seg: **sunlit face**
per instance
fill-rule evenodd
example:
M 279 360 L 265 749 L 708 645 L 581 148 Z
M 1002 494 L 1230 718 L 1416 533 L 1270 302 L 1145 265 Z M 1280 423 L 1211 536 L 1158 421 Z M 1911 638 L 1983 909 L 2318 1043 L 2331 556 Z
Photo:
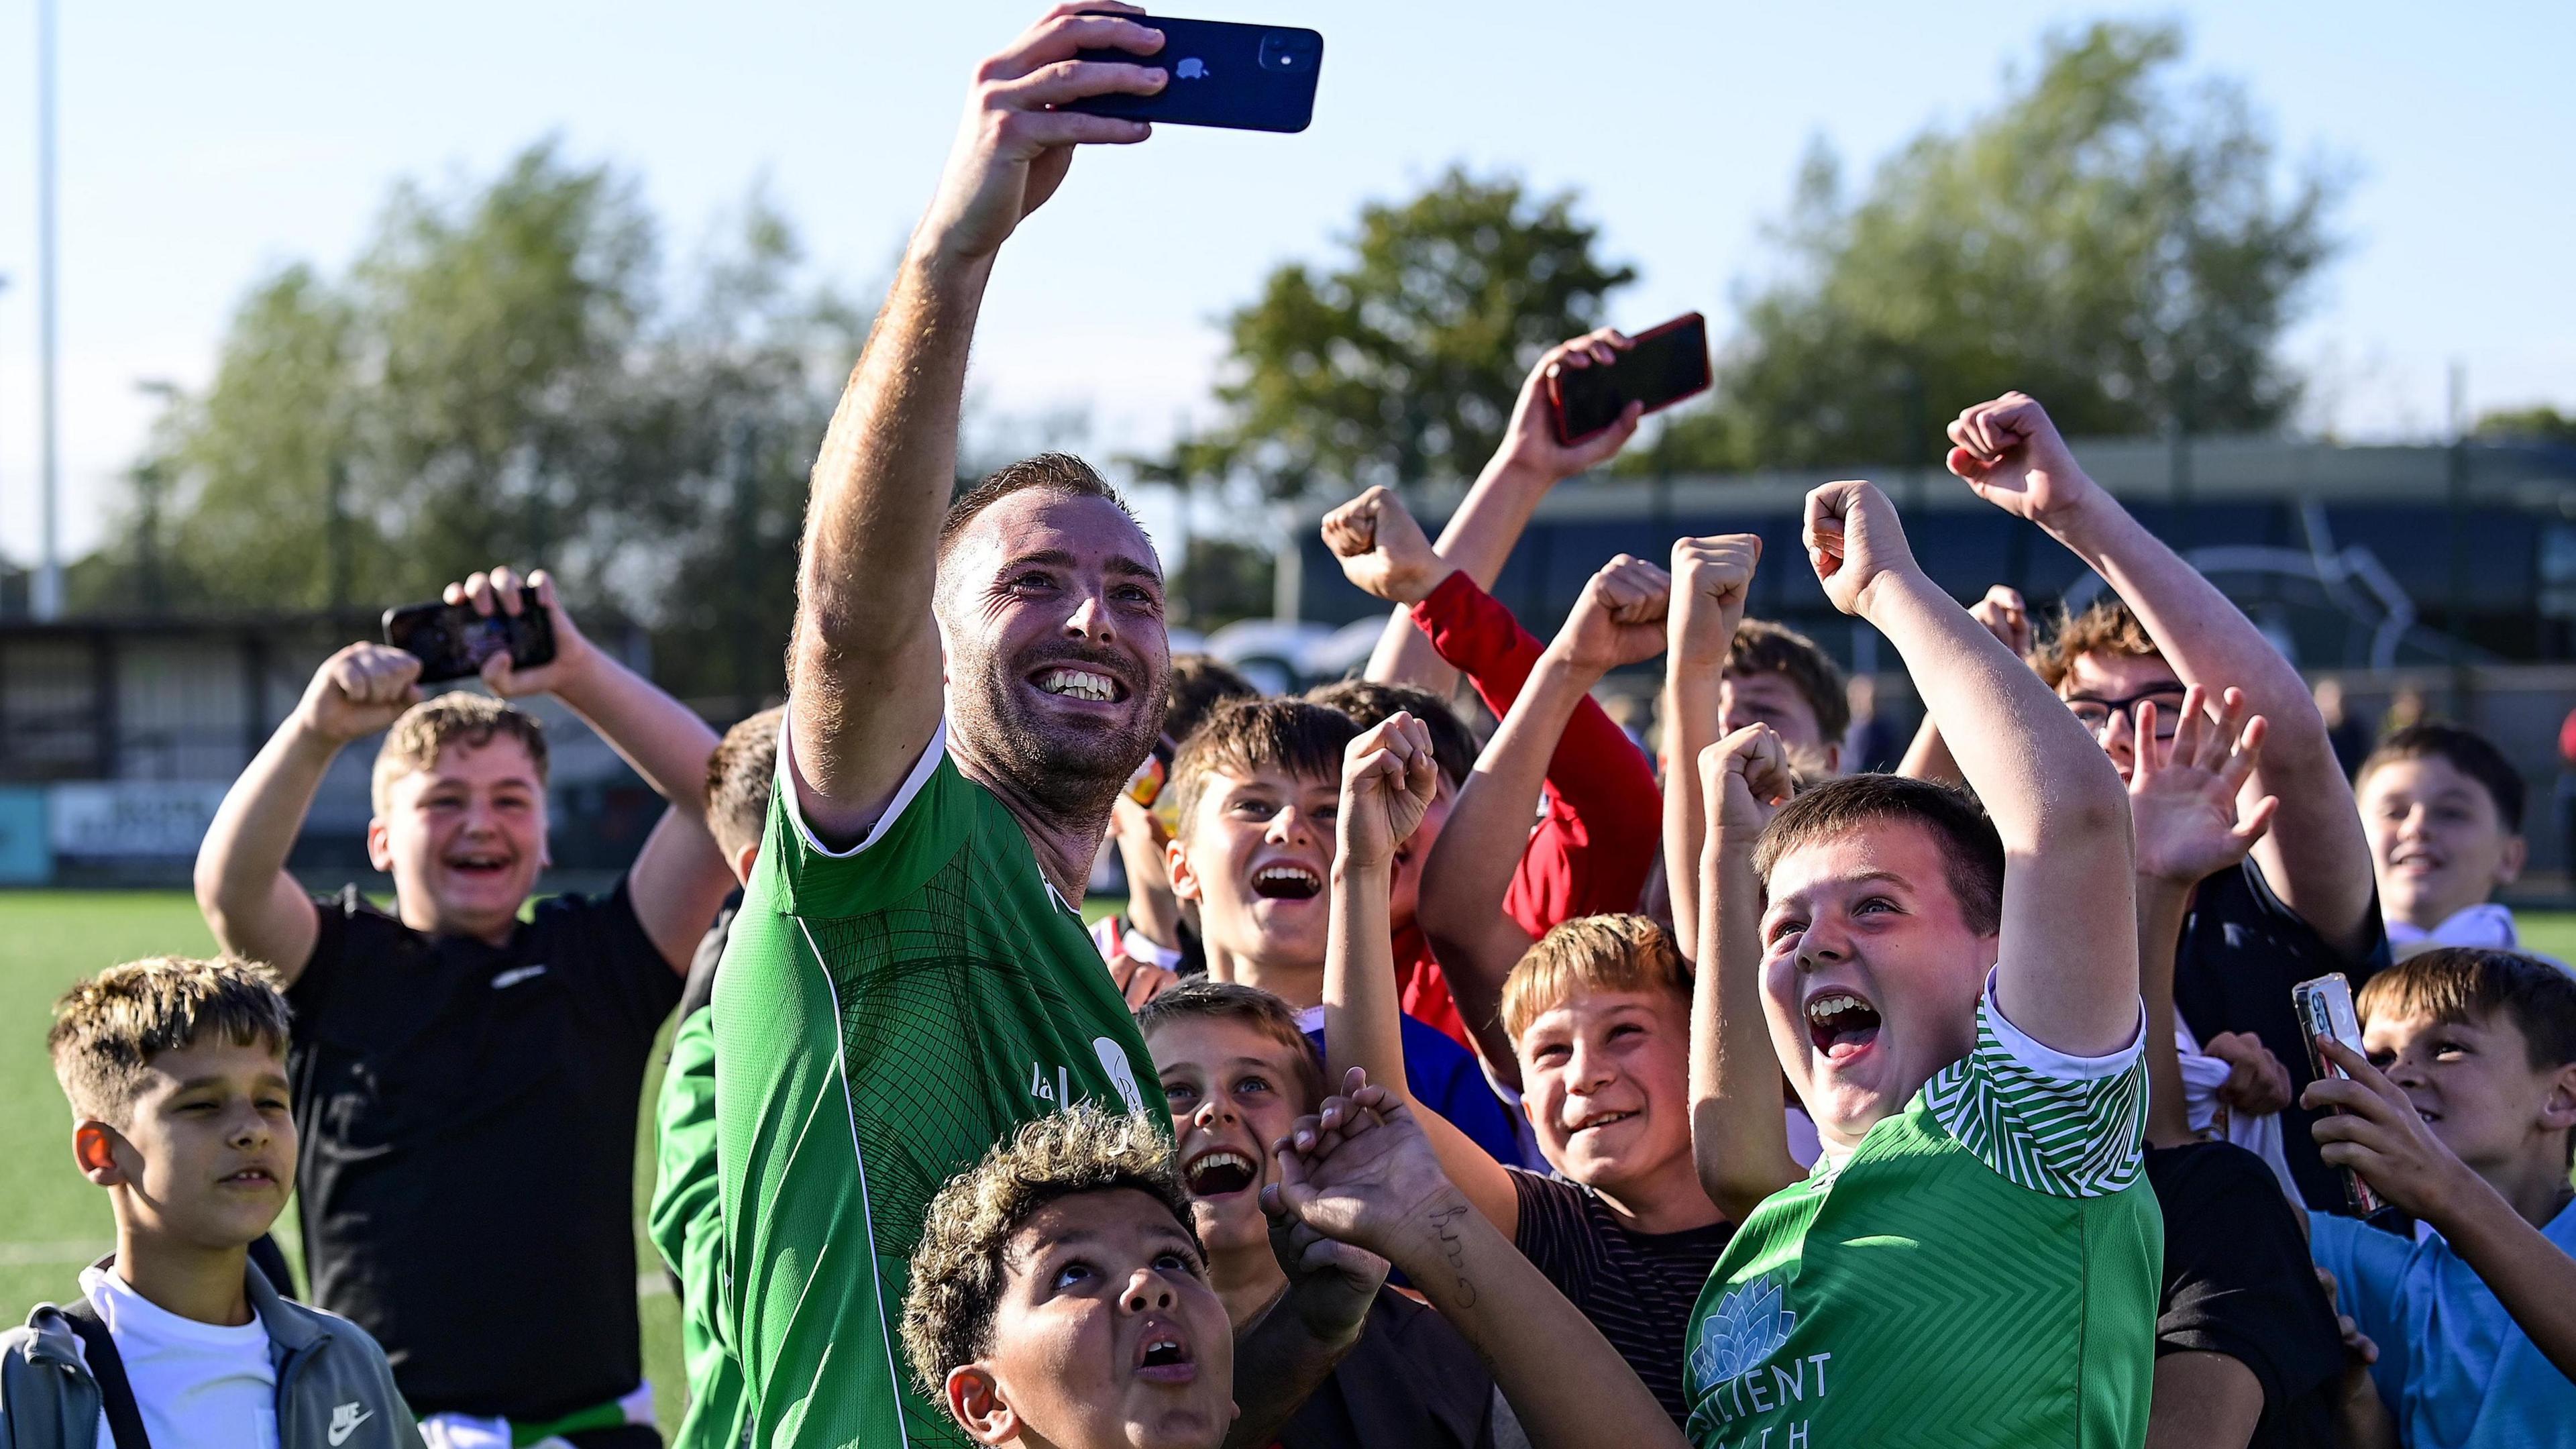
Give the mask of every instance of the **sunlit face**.
M 1791 849 L 1775 862 L 1767 882 L 1768 907 L 1762 919 L 1764 993 L 1774 1043 L 1784 1067 L 1826 1144 L 1848 1150 L 1884 1117 L 1899 1113 L 1934 1073 L 1965 1056 L 1974 1044 L 1977 1005 L 1986 975 L 1997 960 L 1998 937 L 1971 930 L 1951 887 L 1942 850 L 1931 827 L 1910 821 L 1872 821 L 1842 835 Z
M 1289 1135 L 1297 1118 L 1311 1109 L 1297 1059 L 1304 1049 L 1281 1041 L 1243 1021 L 1214 1017 L 1186 1017 L 1158 1023 L 1146 1040 L 1178 1129 L 1178 1162 L 1192 1196 L 1195 1226 L 1213 1258 L 1240 1253 L 1270 1254 L 1267 1219 L 1259 1204 L 1260 1192 L 1276 1175 L 1270 1145 Z
M 496 733 L 480 746 L 462 740 L 445 746 L 429 768 L 396 778 L 389 784 L 385 813 L 371 821 L 368 836 L 369 856 L 376 869 L 392 873 L 404 920 L 419 929 L 491 940 L 505 939 L 547 862 L 546 786 L 532 756 L 518 738 Z
M 1232 1329 L 1194 1247 L 1165 1206 L 1143 1192 L 1121 1188 L 1068 1195 L 1037 1210 L 1006 1247 L 1006 1279 L 987 1354 L 950 1372 L 946 1387 L 951 1411 L 978 1442 L 1070 1449 L 1216 1449 L 1232 1421 Z
M 1420 886 L 1425 863 L 1455 805 L 1456 793 L 1445 774 L 1439 775 L 1435 795 L 1415 831 L 1396 848 L 1389 903 L 1391 928 L 1400 931 L 1412 923 L 1418 906 Z
M 1229 770 L 1213 770 L 1165 857 L 1175 898 L 1198 905 L 1200 937 L 1210 951 L 1253 970 L 1257 984 L 1303 1006 L 1319 1002 L 1329 916 L 1328 882 L 1334 854 L 1340 791 L 1338 781 L 1297 775 L 1272 764 L 1241 775 Z
M 2363 1051 L 2408 1097 L 2438 1139 L 2471 1168 L 2485 1174 L 2510 1173 L 2528 1166 L 2534 1153 L 2548 1153 L 2551 1164 L 2563 1169 L 2564 1135 L 2576 1122 L 2576 1065 L 2533 1069 L 2525 1035 L 2511 1020 L 2498 1012 L 2465 1022 L 2439 1022 L 2423 1016 L 2400 1018 L 2374 1014 L 2363 1023 Z
M 1546 1160 L 1570 1179 L 1621 1198 L 1692 1151 L 1688 1115 L 1688 1001 L 1677 992 L 1583 991 L 1534 1018 L 1513 1043 L 1523 1079 L 1523 1107 Z
M 1723 735 L 1755 723 L 1769 724 L 1795 755 L 1820 760 L 1828 773 L 1839 772 L 1841 740 L 1826 740 L 1813 706 L 1787 675 L 1775 672 L 1747 673 L 1729 671 L 1721 677 L 1719 731 Z
M 1151 750 L 1160 732 L 1169 672 L 1162 577 L 1156 554 L 1136 524 L 1110 501 L 1035 488 L 1007 496 L 975 515 L 940 564 L 938 621 L 946 658 L 948 707 L 961 752 L 988 765 L 1033 800 L 1068 812 L 1103 808 Z
M 2159 738 L 2170 739 L 2178 724 L 2187 687 L 2161 657 L 2091 652 L 2077 656 L 2057 690 L 2072 712 L 2093 732 L 2125 783 L 2133 771 L 2137 738 L 2136 704 L 2149 699 L 2157 706 Z
M 264 1044 L 201 1039 L 185 1047 L 156 1053 L 145 1070 L 145 1084 L 118 1126 L 84 1122 L 75 1136 L 93 1139 L 113 1163 L 111 1185 L 125 1188 L 129 1210 L 147 1233 L 167 1241 L 213 1250 L 240 1249 L 266 1232 L 285 1206 L 293 1181 L 298 1143 L 282 1052 Z M 102 1173 L 91 1152 L 83 1151 L 83 1168 L 96 1182 Z
M 2460 911 L 2487 900 L 2495 889 L 2516 879 L 2524 862 L 2525 841 L 2508 832 L 2494 800 L 2482 784 L 2439 755 L 2390 760 L 2371 769 L 2360 782 L 2357 801 L 2372 848 L 2376 878 L 2385 917 L 2430 930 Z

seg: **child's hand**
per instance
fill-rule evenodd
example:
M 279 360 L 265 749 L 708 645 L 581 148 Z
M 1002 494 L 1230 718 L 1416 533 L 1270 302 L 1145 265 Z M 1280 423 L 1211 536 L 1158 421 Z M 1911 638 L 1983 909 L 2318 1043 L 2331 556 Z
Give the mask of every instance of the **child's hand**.
M 1329 512 L 1322 521 L 1321 534 L 1350 582 L 1372 596 L 1401 606 L 1417 603 L 1436 589 L 1452 570 L 1438 554 L 1416 520 L 1392 491 L 1379 485 Z
M 2310 1111 L 2335 1113 L 2317 1118 L 2311 1129 L 2326 1163 L 2356 1171 L 2387 1202 L 2440 1227 L 2465 1195 L 2486 1187 L 2430 1129 L 2407 1095 L 2364 1057 L 2331 1038 L 2317 1037 L 2320 1052 L 2350 1078 L 2321 1077 L 2308 1085 L 2299 1101 Z
M 1447 1178 L 1410 1108 L 1384 1089 L 1368 1084 L 1364 1070 L 1354 1067 L 1346 1075 L 1341 1094 L 1328 1098 L 1317 1114 L 1299 1119 L 1290 1136 L 1273 1145 L 1280 1165 L 1279 1179 L 1262 1192 L 1265 1211 L 1289 1213 L 1324 1235 L 1402 1264 L 1413 1258 L 1408 1274 L 1420 1279 L 1421 1253 L 1428 1239 L 1436 1239 L 1449 1215 L 1474 1212 Z
M 446 586 L 441 597 L 446 604 L 471 606 L 479 616 L 504 615 L 514 617 L 523 611 L 522 584 L 537 590 L 537 604 L 549 614 L 556 650 L 551 662 L 523 670 L 515 668 L 509 651 L 500 651 L 485 659 L 479 675 L 494 695 L 507 699 L 559 690 L 589 665 L 593 648 L 558 601 L 555 582 L 545 569 L 538 569 L 523 578 L 507 566 L 497 566 Z
M 417 683 L 423 661 L 409 652 L 374 643 L 359 641 L 336 652 L 318 669 L 297 707 L 301 728 L 336 747 L 386 728 L 422 697 Z
M 1749 848 L 1782 805 L 1794 794 L 1796 783 L 1785 742 L 1768 724 L 1757 723 L 1735 730 L 1702 751 L 1698 762 L 1711 842 Z
M 1556 410 L 1550 398 L 1550 380 L 1566 371 L 1611 364 L 1634 343 L 1616 329 L 1604 327 L 1562 343 L 1543 353 L 1523 382 L 1497 456 L 1513 466 L 1525 469 L 1549 485 L 1600 466 L 1614 457 L 1637 432 L 1644 407 L 1630 402 L 1608 429 L 1570 447 L 1557 440 Z
M 2202 1045 L 2203 1054 L 2229 1064 L 2231 1076 L 2215 1090 L 2217 1100 L 2238 1116 L 2260 1116 L 2278 1113 L 2293 1102 L 2292 1081 L 2284 1064 L 2252 1033 L 2219 1033 Z
M 1670 552 L 1673 599 L 1669 628 L 1669 644 L 1674 664 L 1703 669 L 1723 669 L 1733 637 L 1744 616 L 1750 586 L 1761 556 L 1762 542 L 1757 534 L 1678 538 Z
M 1968 611 L 2017 657 L 2026 657 L 2031 649 L 2033 633 L 2025 598 L 2018 590 L 2006 585 L 1998 584 L 1989 587 L 1987 594 Z
M 1387 1261 L 1363 1248 L 1328 1237 L 1293 1214 L 1266 1201 L 1272 1252 L 1289 1283 L 1285 1300 L 1316 1339 L 1335 1343 L 1357 1336 L 1376 1294 L 1390 1272 Z
M 1596 677 L 1615 668 L 1649 659 L 1664 651 L 1666 632 L 1664 624 L 1672 592 L 1672 579 L 1662 568 L 1622 553 L 1598 570 L 1581 593 L 1552 647 L 1578 671 Z
M 2266 831 L 2279 804 L 2277 797 L 2266 796 L 2239 817 L 2239 791 L 2255 767 L 2268 724 L 2261 716 L 2246 717 L 2243 692 L 2227 689 L 2218 719 L 2209 719 L 2203 688 L 2191 686 L 2180 708 L 2180 722 L 2169 743 L 2157 740 L 2158 713 L 2152 701 L 2138 706 L 2135 760 L 2129 791 L 2136 846 L 2136 873 L 2144 878 L 2188 886 L 2241 861 Z
M 1919 573 L 1893 507 L 1882 492 L 1866 481 L 1849 480 L 1828 483 L 1811 491 L 1806 500 L 1803 538 L 1812 566 L 1830 601 L 1844 614 L 1864 614 L 1871 586 L 1883 577 Z
M 1339 863 L 1353 867 L 1384 867 L 1391 862 L 1396 848 L 1416 830 L 1433 800 L 1438 784 L 1438 771 L 1427 725 L 1401 710 L 1354 739 L 1347 748 L 1338 823 Z
M 2024 393 L 2013 392 L 1966 409 L 1946 430 L 1954 445 L 1947 457 L 1949 470 L 1966 481 L 1978 496 L 2015 515 L 2045 525 L 2058 521 L 2088 501 L 2099 490 L 2076 463 L 2042 405 Z

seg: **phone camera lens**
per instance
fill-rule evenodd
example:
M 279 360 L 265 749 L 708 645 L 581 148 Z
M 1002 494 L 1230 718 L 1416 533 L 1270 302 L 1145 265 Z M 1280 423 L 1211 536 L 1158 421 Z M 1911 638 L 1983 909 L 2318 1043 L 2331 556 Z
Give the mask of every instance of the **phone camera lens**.
M 1275 73 L 1300 73 L 1314 68 L 1318 47 L 1314 39 L 1305 35 L 1273 31 L 1263 36 L 1258 49 L 1257 62 L 1260 69 Z

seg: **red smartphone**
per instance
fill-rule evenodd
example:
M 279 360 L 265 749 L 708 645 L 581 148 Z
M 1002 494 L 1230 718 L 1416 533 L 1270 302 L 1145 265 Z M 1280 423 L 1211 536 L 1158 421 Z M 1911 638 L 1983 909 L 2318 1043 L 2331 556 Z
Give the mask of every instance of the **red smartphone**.
M 2315 1040 L 2321 1036 L 2331 1038 L 2358 1054 L 2363 1052 L 2362 1036 L 2347 978 L 2339 972 L 2296 983 L 2293 988 L 2294 1006 L 2302 1026 L 2314 1077 L 2349 1078 L 2347 1074 L 2319 1051 Z M 2345 1187 L 2348 1202 L 2358 1216 L 2369 1217 L 2379 1212 L 2383 1206 L 2367 1183 L 2349 1168 L 2337 1168 Z
M 1644 412 L 1654 412 L 1702 392 L 1712 384 L 1712 370 L 1704 316 L 1692 311 L 1633 337 L 1633 345 L 1609 365 L 1562 366 L 1549 381 L 1557 438 L 1565 445 L 1577 444 L 1613 426 L 1631 402 L 1643 404 Z

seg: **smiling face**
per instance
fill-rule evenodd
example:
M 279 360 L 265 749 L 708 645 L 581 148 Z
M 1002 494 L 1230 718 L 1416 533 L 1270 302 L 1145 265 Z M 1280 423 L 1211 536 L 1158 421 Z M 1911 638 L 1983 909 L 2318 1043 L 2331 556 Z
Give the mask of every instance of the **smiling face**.
M 2371 844 L 2377 883 L 2385 916 L 2429 931 L 2464 909 L 2487 900 L 2494 890 L 2518 877 L 2525 858 L 2525 841 L 2508 831 L 2487 788 L 2440 755 L 2392 759 L 2373 766 L 2359 784 L 2359 809 Z
M 2510 1018 L 2499 1012 L 2443 1022 L 2427 1015 L 2372 1014 L 2363 1024 L 2363 1051 L 2409 1098 L 2437 1138 L 2474 1171 L 2492 1180 L 2531 1170 L 2536 1160 L 2541 1172 L 2565 1175 L 2567 1133 L 2576 1123 L 2576 1064 L 2534 1069 L 2526 1036 Z
M 1178 1018 L 1155 1025 L 1146 1038 L 1179 1133 L 1176 1161 L 1193 1200 L 1194 1223 L 1211 1256 L 1220 1260 L 1236 1254 L 1270 1255 L 1267 1218 L 1259 1206 L 1259 1193 L 1276 1175 L 1270 1145 L 1289 1134 L 1298 1116 L 1309 1110 L 1303 1084 L 1310 1072 L 1299 1061 L 1306 1048 L 1278 1040 L 1247 1021 L 1205 1014 Z
M 1142 1191 L 1117 1188 L 1061 1196 L 1038 1209 L 1012 1236 L 1005 1250 L 1006 1278 L 986 1354 L 950 1372 L 947 1387 L 952 1410 L 980 1443 L 1043 1445 L 1066 1449 L 1215 1449 L 1232 1423 L 1232 1329 L 1191 1243 L 1167 1208 Z
M 547 815 L 544 777 L 526 747 L 514 737 L 496 733 L 480 746 L 460 739 L 443 746 L 430 767 L 394 778 L 386 789 L 384 812 L 369 823 L 368 854 L 376 869 L 392 873 L 403 920 L 416 929 L 493 940 L 506 939 L 546 862 Z
M 121 1125 L 84 1122 L 76 1132 L 76 1148 L 87 1176 L 122 1190 L 128 1228 L 158 1239 L 211 1250 L 240 1249 L 266 1232 L 285 1206 L 293 1181 L 298 1144 L 282 1050 L 266 1044 L 201 1039 L 185 1047 L 154 1054 Z
M 1304 1007 L 1319 1002 L 1330 905 L 1325 890 L 1334 856 L 1340 788 L 1336 779 L 1300 776 L 1276 764 L 1243 769 L 1211 768 L 1191 812 L 1167 850 L 1166 861 L 1175 898 L 1198 905 L 1200 937 L 1209 951 L 1244 969 L 1243 979 Z
M 1162 726 L 1169 668 L 1161 568 L 1141 529 L 1112 501 L 1036 487 L 1002 497 L 975 516 L 941 558 L 937 615 L 946 656 L 948 707 L 960 752 L 994 770 L 1032 801 L 1069 814 L 1102 812 L 1150 751 Z
M 1971 929 L 1951 884 L 1944 853 L 1933 828 L 1914 820 L 1880 819 L 1786 851 L 1772 866 L 1767 882 L 1769 904 L 1761 923 L 1766 1007 L 1776 1050 L 1825 1143 L 1847 1151 L 1879 1120 L 1899 1112 L 1934 1074 L 1964 1056 L 1974 1044 L 1977 1005 L 1986 973 L 1997 960 L 1998 937 Z
M 1513 1042 L 1524 1082 L 1523 1106 L 1547 1162 L 1573 1180 L 1626 1201 L 1638 1196 L 1637 1188 L 1689 1156 L 1688 1000 L 1675 992 L 1583 990 L 1534 1017 Z
M 2057 690 L 2077 717 L 2091 729 L 2125 784 L 2133 773 L 2136 739 L 2135 703 L 2142 698 L 2152 699 L 2159 711 L 2158 734 L 2168 739 L 2178 724 L 2186 686 L 2161 656 L 2122 654 L 2094 651 L 2076 656 Z

